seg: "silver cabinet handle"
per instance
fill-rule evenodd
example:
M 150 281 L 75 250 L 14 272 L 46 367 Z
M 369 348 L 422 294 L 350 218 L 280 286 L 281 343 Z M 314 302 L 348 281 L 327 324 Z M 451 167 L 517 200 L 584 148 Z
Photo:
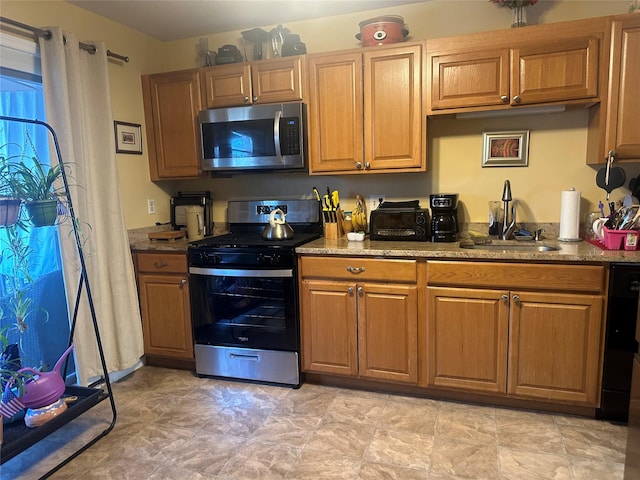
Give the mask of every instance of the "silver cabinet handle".
M 513 101 L 516 103 L 520 103 L 522 98 L 517 95 L 516 94 L 513 98 Z
M 258 97 L 257 96 L 253 96 L 252 99 L 253 102 L 257 102 L 258 101 Z
M 515 294 L 514 296 L 513 294 L 513 298 L 514 302 L 518 303 L 520 300 L 520 299 L 519 295 Z
M 365 162 L 365 169 L 370 169 L 371 165 L 370 166 L 370 162 Z
M 348 289 L 348 293 L 351 298 L 354 294 L 354 290 L 353 287 L 349 287 Z
M 356 167 L 358 170 L 362 169 L 362 163 L 360 162 L 356 162 Z
M 504 294 L 501 297 L 502 300 L 506 302 L 508 302 L 509 298 L 508 295 Z
M 500 98 L 500 100 L 504 103 L 508 103 L 509 99 L 508 96 L 504 95 L 503 94 Z
M 163 268 L 168 266 L 168 263 L 167 263 L 163 261 L 157 261 L 153 263 L 156 268 Z
M 187 280 L 183 278 L 182 280 L 181 278 L 181 285 L 184 286 L 187 284 Z
M 364 288 L 360 286 L 359 288 L 358 286 L 357 292 L 358 290 L 358 294 L 361 298 L 363 296 L 364 292 Z
M 243 96 L 243 102 L 247 103 L 248 101 L 249 103 L 249 97 L 245 96 L 244 98 Z
M 353 267 L 349 266 L 345 268 L 348 272 L 356 274 L 362 273 L 365 271 L 365 267 Z

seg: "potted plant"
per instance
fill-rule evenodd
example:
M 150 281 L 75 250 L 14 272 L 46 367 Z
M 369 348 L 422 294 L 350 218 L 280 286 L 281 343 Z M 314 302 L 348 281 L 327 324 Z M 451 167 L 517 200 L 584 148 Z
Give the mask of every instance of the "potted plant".
M 8 167 L 13 185 L 18 195 L 25 203 L 25 207 L 34 226 L 43 226 L 55 224 L 58 212 L 58 205 L 61 195 L 61 190 L 54 184 L 62 175 L 62 164 L 51 166 L 41 164 L 36 157 L 25 157 L 20 162 L 10 163 Z
M 22 202 L 18 197 L 15 187 L 16 183 L 5 157 L 0 157 L 0 226 L 8 226 L 13 225 L 18 221 L 20 208 Z

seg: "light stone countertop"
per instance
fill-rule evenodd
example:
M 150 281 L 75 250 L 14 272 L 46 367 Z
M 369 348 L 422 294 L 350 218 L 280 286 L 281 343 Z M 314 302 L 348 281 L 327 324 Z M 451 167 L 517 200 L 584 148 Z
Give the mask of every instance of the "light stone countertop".
M 508 260 L 550 262 L 579 262 L 610 263 L 614 262 L 633 263 L 640 262 L 640 251 L 610 250 L 604 250 L 586 241 L 572 242 L 562 242 L 555 240 L 544 240 L 539 242 L 529 241 L 506 241 L 492 240 L 491 244 L 522 245 L 546 245 L 558 248 L 558 250 L 546 252 L 499 249 L 487 249 L 477 248 L 469 249 L 460 247 L 460 242 L 448 243 L 380 241 L 372 241 L 366 238 L 364 242 L 350 242 L 346 239 L 326 239 L 322 238 L 296 248 L 297 254 L 316 255 L 390 257 L 404 257 L 434 259 L 465 259 L 497 261 L 502 260 Z
M 400 258 L 404 257 L 434 259 L 466 259 L 495 261 L 504 260 L 552 262 L 633 263 L 640 263 L 640 251 L 606 250 L 593 245 L 586 241 L 572 242 L 561 242 L 555 239 L 544 240 L 540 242 L 527 241 L 523 242 L 491 240 L 491 244 L 532 245 L 549 245 L 559 249 L 555 251 L 545 252 L 501 249 L 491 250 L 479 248 L 469 249 L 460 247 L 461 242 L 447 243 L 386 241 L 372 241 L 367 238 L 364 242 L 350 242 L 345 238 L 331 240 L 322 238 L 296 248 L 296 253 L 310 255 L 389 257 Z M 186 253 L 189 243 L 187 238 L 172 240 L 149 240 L 148 232 L 168 230 L 168 226 L 153 226 L 144 228 L 132 229 L 128 231 L 130 246 L 132 251 L 149 251 Z M 216 228 L 215 235 L 225 234 L 226 230 Z M 463 243 L 469 243 L 468 239 L 463 239 Z

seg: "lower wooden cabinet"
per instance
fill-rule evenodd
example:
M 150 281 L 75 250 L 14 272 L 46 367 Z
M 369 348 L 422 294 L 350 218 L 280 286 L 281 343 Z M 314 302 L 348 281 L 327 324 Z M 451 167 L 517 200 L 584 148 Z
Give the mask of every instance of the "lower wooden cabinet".
M 427 313 L 427 337 L 428 351 L 427 380 L 428 386 L 459 389 L 475 392 L 503 394 L 510 397 L 597 407 L 599 400 L 601 369 L 601 353 L 603 337 L 604 267 L 548 266 L 548 275 L 536 264 L 530 272 L 525 264 L 502 264 L 457 262 L 428 262 Z M 493 288 L 464 288 L 464 283 L 474 287 L 483 283 L 490 287 L 496 270 L 501 270 L 501 277 L 495 277 L 494 283 L 514 285 L 515 289 Z M 573 275 L 573 280 L 564 278 L 561 291 L 553 279 L 558 277 L 563 268 Z M 590 288 L 593 293 L 579 291 Z M 516 275 L 508 275 L 511 268 Z M 529 289 L 520 289 L 525 283 Z
M 301 261 L 302 280 L 301 295 L 302 367 L 305 372 L 324 373 L 413 384 L 418 382 L 418 296 L 415 281 L 416 262 L 409 260 L 387 260 L 303 257 Z M 378 282 L 378 278 L 385 276 L 385 270 L 390 277 L 400 277 L 397 283 Z M 406 271 L 408 284 L 400 283 Z M 351 277 L 358 277 L 361 281 L 346 281 Z
M 193 361 L 194 357 L 186 254 L 182 253 L 138 253 L 136 259 L 139 296 L 142 320 L 145 356 L 149 359 L 155 357 L 170 359 Z

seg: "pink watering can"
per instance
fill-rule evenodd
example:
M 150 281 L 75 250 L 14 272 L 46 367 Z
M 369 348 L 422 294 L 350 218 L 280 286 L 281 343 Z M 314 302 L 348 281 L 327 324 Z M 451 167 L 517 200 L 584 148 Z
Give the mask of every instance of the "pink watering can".
M 62 355 L 55 364 L 53 370 L 49 372 L 41 372 L 32 368 L 24 367 L 18 370 L 18 373 L 28 373 L 34 376 L 30 378 L 24 383 L 23 390 L 20 400 L 27 408 L 35 409 L 50 405 L 60 399 L 65 390 L 65 383 L 60 373 L 61 367 L 64 361 L 73 348 L 72 344 Z M 5 387 L 10 388 L 11 382 Z

